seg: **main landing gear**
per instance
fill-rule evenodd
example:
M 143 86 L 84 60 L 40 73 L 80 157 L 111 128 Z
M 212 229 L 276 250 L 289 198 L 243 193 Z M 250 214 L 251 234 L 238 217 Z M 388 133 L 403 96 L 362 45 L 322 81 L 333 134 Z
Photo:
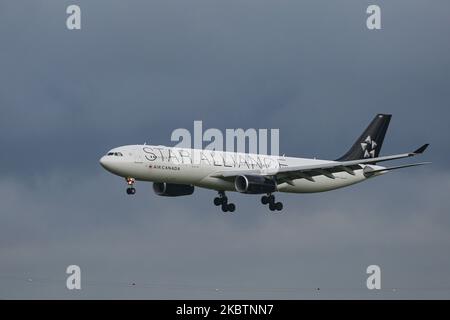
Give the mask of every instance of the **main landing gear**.
M 262 196 L 261 201 L 261 203 L 265 205 L 268 204 L 269 204 L 269 209 L 272 211 L 281 211 L 283 208 L 283 204 L 280 202 L 275 202 L 275 198 L 274 195 L 270 194 L 266 195 L 268 196 Z
M 126 178 L 127 183 L 128 187 L 126 190 L 126 193 L 129 195 L 134 195 L 136 192 L 136 188 L 135 190 L 134 185 L 135 179 L 133 178 Z
M 228 199 L 226 196 L 224 191 L 219 191 L 219 196 L 214 198 L 214 205 L 219 206 L 221 206 L 222 211 L 225 212 L 234 212 L 236 207 L 235 208 L 235 204 L 231 203 L 228 203 Z

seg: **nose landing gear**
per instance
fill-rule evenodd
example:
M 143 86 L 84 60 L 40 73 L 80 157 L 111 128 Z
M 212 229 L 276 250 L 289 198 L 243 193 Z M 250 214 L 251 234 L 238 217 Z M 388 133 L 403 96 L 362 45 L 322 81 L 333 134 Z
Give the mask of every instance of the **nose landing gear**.
M 262 204 L 264 205 L 269 204 L 269 209 L 272 211 L 281 211 L 283 208 L 283 204 L 280 202 L 275 202 L 275 198 L 274 195 L 270 194 L 266 195 L 268 196 L 262 196 L 261 201 Z
M 228 203 L 228 199 L 226 196 L 224 191 L 219 191 L 219 196 L 214 198 L 214 205 L 219 206 L 221 206 L 222 211 L 225 212 L 234 212 L 236 207 L 235 208 L 235 204 L 231 203 Z
M 126 193 L 129 195 L 134 195 L 136 192 L 136 188 L 135 190 L 134 185 L 135 179 L 133 178 L 126 178 L 127 183 L 128 187 L 126 190 Z

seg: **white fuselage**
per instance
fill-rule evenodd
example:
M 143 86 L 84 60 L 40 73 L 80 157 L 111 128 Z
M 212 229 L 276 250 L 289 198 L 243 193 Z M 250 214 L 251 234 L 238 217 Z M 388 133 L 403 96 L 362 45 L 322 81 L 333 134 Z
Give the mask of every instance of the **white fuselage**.
M 334 163 L 335 161 L 276 156 L 193 149 L 175 148 L 163 146 L 141 145 L 129 145 L 113 149 L 100 159 L 102 166 L 109 171 L 119 176 L 144 181 L 173 183 L 180 184 L 187 184 L 210 189 L 228 191 L 236 191 L 234 181 L 213 176 L 219 172 L 244 170 L 259 170 L 266 174 L 276 173 L 279 168 Z M 314 176 L 314 182 L 303 178 L 293 180 L 289 183 L 278 184 L 278 192 L 305 193 L 328 191 L 357 183 L 367 179 L 363 172 L 364 165 L 359 165 L 353 175 L 347 172 L 336 172 L 333 179 L 323 175 Z M 379 166 L 370 165 L 373 169 L 383 169 Z

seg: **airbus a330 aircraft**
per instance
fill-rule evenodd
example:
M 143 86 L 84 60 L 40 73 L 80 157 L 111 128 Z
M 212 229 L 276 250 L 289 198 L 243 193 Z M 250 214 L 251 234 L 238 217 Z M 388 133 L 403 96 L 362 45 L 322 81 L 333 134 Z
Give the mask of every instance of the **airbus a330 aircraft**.
M 152 181 L 155 194 L 168 197 L 191 195 L 196 187 L 206 188 L 218 191 L 218 195 L 214 200 L 214 204 L 221 207 L 223 212 L 235 212 L 235 205 L 228 202 L 225 191 L 235 191 L 246 194 L 262 194 L 261 203 L 268 206 L 271 211 L 280 211 L 283 207 L 282 203 L 275 201 L 274 192 L 301 193 L 322 192 L 344 187 L 375 177 L 396 169 L 421 165 L 429 163 L 425 162 L 389 167 L 376 165 L 385 161 L 410 157 L 423 153 L 429 144 L 425 144 L 413 152 L 379 157 L 379 153 L 391 118 L 389 114 L 378 114 L 353 145 L 348 152 L 336 160 L 323 160 L 267 155 L 251 154 L 195 149 L 174 148 L 163 146 L 141 145 L 131 145 L 114 148 L 99 160 L 101 165 L 107 170 L 126 179 L 128 185 L 127 194 L 135 194 L 136 190 L 134 186 L 135 181 Z

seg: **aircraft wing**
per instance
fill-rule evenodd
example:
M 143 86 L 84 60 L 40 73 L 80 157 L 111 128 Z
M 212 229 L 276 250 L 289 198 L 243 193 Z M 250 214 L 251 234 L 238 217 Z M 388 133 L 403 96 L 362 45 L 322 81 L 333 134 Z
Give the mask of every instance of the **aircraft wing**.
M 411 157 L 423 153 L 429 144 L 425 144 L 413 152 L 387 156 L 346 161 L 331 161 L 327 163 L 312 165 L 293 166 L 267 170 L 234 170 L 218 172 L 212 175 L 215 177 L 227 179 L 246 174 L 269 176 L 275 177 L 278 183 L 286 182 L 290 184 L 295 179 L 303 178 L 314 182 L 314 176 L 324 175 L 331 179 L 335 179 L 333 173 L 345 171 L 350 174 L 355 175 L 354 170 L 362 168 L 358 165 L 365 164 L 374 164 L 380 162 L 404 158 Z M 380 171 L 387 171 L 405 166 L 398 166 L 400 167 L 388 168 Z

